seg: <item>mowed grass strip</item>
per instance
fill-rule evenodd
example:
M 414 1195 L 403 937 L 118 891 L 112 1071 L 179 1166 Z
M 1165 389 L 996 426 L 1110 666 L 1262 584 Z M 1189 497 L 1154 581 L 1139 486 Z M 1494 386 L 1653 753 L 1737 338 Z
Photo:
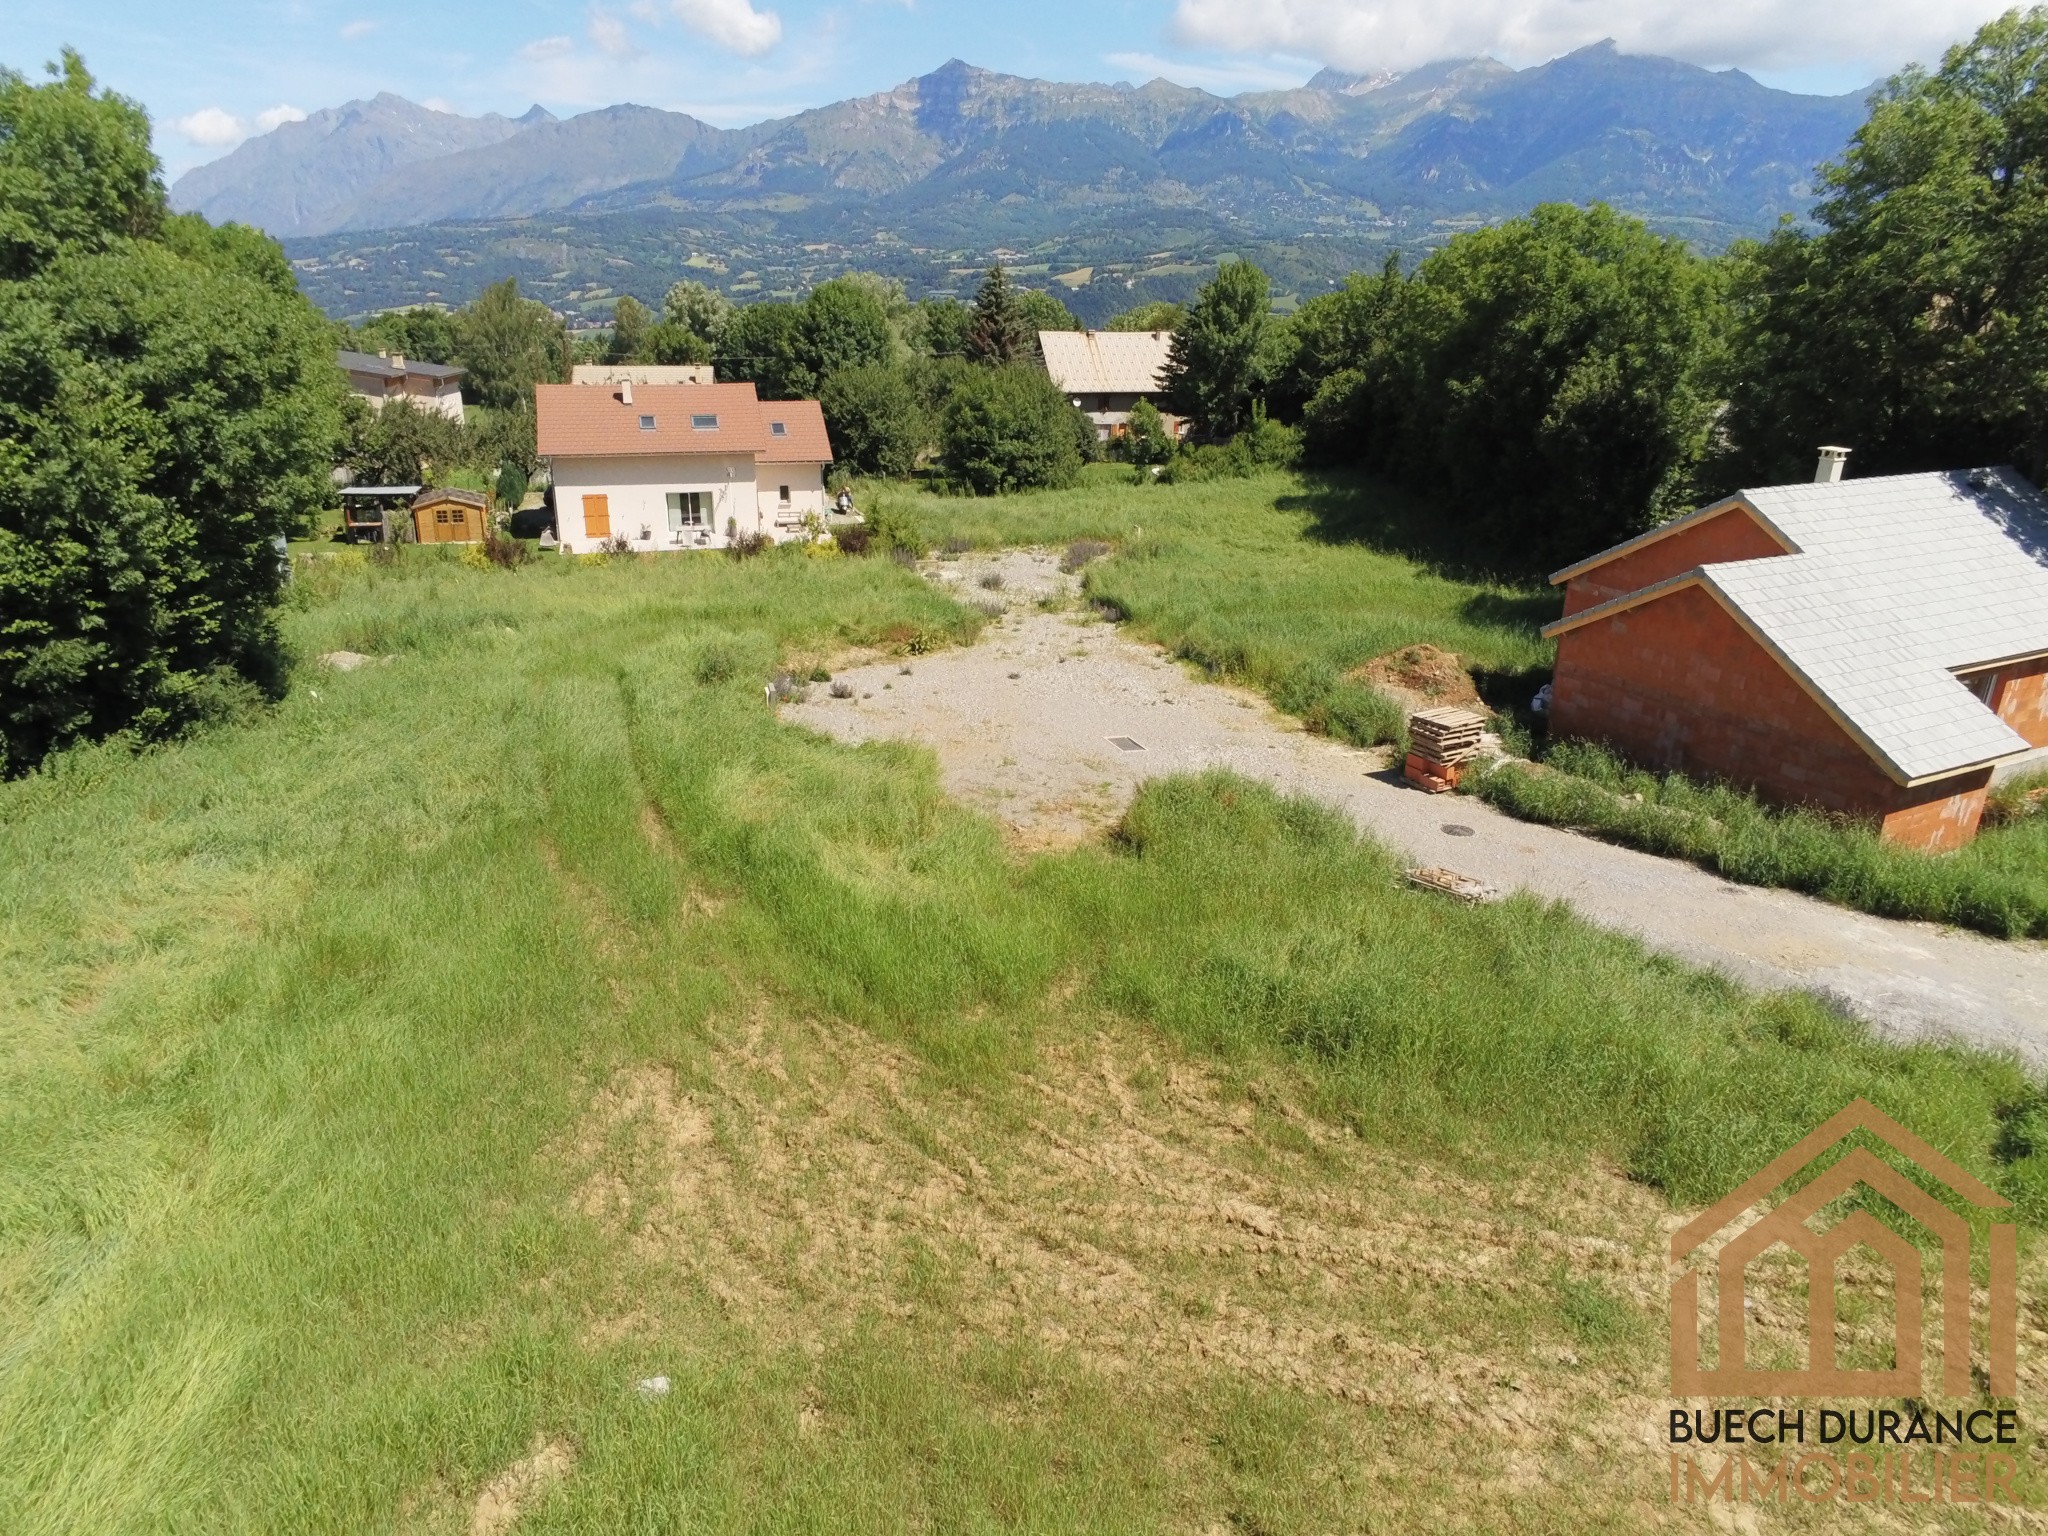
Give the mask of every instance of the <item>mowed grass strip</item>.
M 1449 1516 L 1462 1485 L 1299 1477 L 1298 1456 L 1369 1458 L 1371 1412 L 1288 1387 L 1246 1384 L 1240 1420 L 1200 1385 L 1134 1392 L 1032 1330 L 964 1350 L 944 1305 L 946 1254 L 870 1276 L 859 1325 L 837 1330 L 749 1322 L 712 1289 L 649 1280 L 634 1243 L 591 1211 L 582 1127 L 604 1084 L 651 1062 L 710 1105 L 711 1144 L 738 1167 L 759 1154 L 708 1093 L 714 1049 L 752 1009 L 810 1021 L 841 1047 L 906 1053 L 887 1113 L 920 1145 L 965 1101 L 992 1165 L 1033 1114 L 1015 1098 L 1038 1058 L 1114 1021 L 1245 1084 L 1294 1083 L 1325 1125 L 1501 1183 L 1606 1161 L 1688 1203 L 1719 1193 L 1855 1093 L 1866 1095 L 2041 1216 L 2040 1087 L 2015 1065 L 1957 1049 L 1885 1046 L 1806 999 L 1748 995 L 1528 900 L 1469 911 L 1399 887 L 1390 861 L 1331 813 L 1222 775 L 1152 785 L 1111 844 L 1019 863 L 990 824 L 944 799 L 928 756 L 896 745 L 846 749 L 776 722 L 760 685 L 779 662 L 908 634 L 971 637 L 976 618 L 890 563 L 778 556 L 471 572 L 433 558 L 308 576 L 287 623 L 303 657 L 346 648 L 395 659 L 338 676 L 308 664 L 290 698 L 266 717 L 143 757 L 89 751 L 0 792 L 0 974 L 0 1500 L 10 1531 L 459 1529 L 504 1469 L 558 1444 L 573 1470 L 525 1493 L 519 1530 L 1166 1530 L 1255 1517 L 1274 1530 L 1368 1523 L 1367 1484 L 1408 1522 Z M 1626 1483 L 1498 1519 L 1527 1529 L 1629 1528 Z M 805 1319 L 802 1252 L 755 1256 L 783 1285 L 774 1318 Z M 595 1325 L 639 1307 L 662 1326 L 660 1351 Z M 671 1393 L 643 1399 L 631 1383 L 660 1367 Z M 1424 1304 L 1379 1326 L 1432 1328 Z
M 1094 480 L 1075 489 L 982 500 L 916 496 L 899 487 L 874 487 L 867 497 L 908 502 L 923 533 L 938 543 L 954 538 L 984 547 L 1097 539 L 1114 544 L 1116 557 L 1089 569 L 1086 593 L 1129 617 L 1136 631 L 1217 676 L 1258 688 L 1313 729 L 1361 745 L 1404 740 L 1402 708 L 1352 675 L 1364 663 L 1423 641 L 1453 652 L 1501 702 L 1524 703 L 1555 653 L 1538 631 L 1558 610 L 1552 590 L 1448 574 L 1459 569 L 1456 535 L 1413 499 L 1368 480 L 1272 474 L 1189 485 L 1132 487 L 1122 466 L 1096 466 Z

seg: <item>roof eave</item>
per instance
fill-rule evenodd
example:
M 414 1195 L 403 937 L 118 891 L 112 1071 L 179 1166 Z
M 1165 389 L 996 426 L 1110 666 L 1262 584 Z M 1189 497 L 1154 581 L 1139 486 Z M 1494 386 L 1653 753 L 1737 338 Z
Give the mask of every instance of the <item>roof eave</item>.
M 1719 605 L 1780 667 L 1893 781 L 1903 787 L 1912 788 L 1975 771 L 2025 755 L 2031 748 L 2023 746 L 2004 753 L 1916 774 L 1902 766 L 1840 708 L 1713 579 L 1706 567 L 1698 567 L 1651 586 L 1609 601 L 1545 626 L 1541 632 L 1548 638 L 1609 618 L 1693 586 L 1703 587 Z
M 1553 573 L 1548 579 L 1550 585 L 1560 585 L 1586 572 L 1661 541 L 1670 536 L 1736 508 L 1744 510 L 1789 554 L 1800 553 L 1799 546 L 1743 493 L 1736 493 L 1639 534 Z

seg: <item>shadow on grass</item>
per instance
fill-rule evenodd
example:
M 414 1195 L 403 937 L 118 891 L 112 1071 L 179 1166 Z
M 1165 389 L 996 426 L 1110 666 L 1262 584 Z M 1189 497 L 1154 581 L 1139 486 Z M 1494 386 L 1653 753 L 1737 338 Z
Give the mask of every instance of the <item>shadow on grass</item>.
M 1541 588 L 1510 591 L 1486 590 L 1471 594 L 1459 605 L 1459 616 L 1469 622 L 1494 627 L 1536 630 L 1560 616 L 1563 595 L 1557 589 Z
M 1547 570 L 1526 569 L 1476 553 L 1471 526 L 1444 507 L 1359 471 L 1334 469 L 1302 472 L 1307 488 L 1303 493 L 1280 497 L 1279 508 L 1309 514 L 1308 538 L 1330 544 L 1361 544 L 1409 558 L 1442 576 L 1455 580 L 1521 587 L 1540 587 Z M 1545 622 L 1557 615 L 1555 600 L 1529 610 L 1540 618 L 1518 617 L 1508 622 Z

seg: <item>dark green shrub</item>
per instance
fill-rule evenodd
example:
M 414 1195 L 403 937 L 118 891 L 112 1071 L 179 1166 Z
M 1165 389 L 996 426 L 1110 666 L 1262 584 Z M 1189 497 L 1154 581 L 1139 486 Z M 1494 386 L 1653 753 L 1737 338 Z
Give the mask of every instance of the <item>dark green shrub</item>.
M 1162 415 L 1149 400 L 1141 399 L 1134 404 L 1129 416 L 1124 436 L 1119 441 L 1120 452 L 1128 462 L 1144 466 L 1165 464 L 1171 459 L 1176 445 L 1171 435 L 1167 432 Z
M 76 55 L 67 55 L 61 76 L 40 87 L 0 69 L 0 706 L 0 774 L 26 772 L 57 748 L 123 731 L 154 741 L 218 714 L 232 677 L 273 692 L 282 686 L 283 660 L 271 617 L 283 579 L 273 539 L 299 533 L 326 503 L 342 393 L 328 324 L 301 295 L 278 245 L 250 229 L 167 215 L 141 108 L 99 91 Z
M 1082 461 L 1076 422 L 1088 422 L 1041 371 L 1023 365 L 975 371 L 960 378 L 947 405 L 941 437 L 942 457 L 948 474 L 961 486 L 983 496 L 1030 488 L 1062 488 L 1076 482 Z
M 876 503 L 866 515 L 867 547 L 883 553 L 907 555 L 912 562 L 924 555 L 928 548 L 928 543 L 913 514 L 906 505 L 884 500 Z
M 923 410 L 909 380 L 902 371 L 885 363 L 845 368 L 828 378 L 819 396 L 837 463 L 862 475 L 891 477 L 909 475 L 927 441 Z

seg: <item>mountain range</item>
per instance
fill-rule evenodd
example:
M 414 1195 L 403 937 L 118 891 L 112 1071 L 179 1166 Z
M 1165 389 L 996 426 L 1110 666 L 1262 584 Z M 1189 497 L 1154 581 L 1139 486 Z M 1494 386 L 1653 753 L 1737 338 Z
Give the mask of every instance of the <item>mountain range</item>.
M 1123 236 L 1141 252 L 1155 229 L 1180 229 L 1198 246 L 1323 239 L 1409 248 L 1546 200 L 1605 201 L 1711 249 L 1809 210 L 1815 165 L 1840 153 L 1863 118 L 1865 93 L 1823 98 L 1772 90 L 1744 74 L 1620 52 L 1608 42 L 1518 72 L 1489 59 L 1449 61 L 1405 73 L 1362 76 L 1325 71 L 1296 89 L 1224 97 L 1158 80 L 1142 86 L 1052 83 L 998 74 L 955 61 L 890 90 L 739 129 L 719 129 L 686 115 L 625 104 L 560 120 L 537 107 L 519 118 L 454 116 L 385 94 L 285 125 L 178 179 L 171 195 L 179 207 L 262 226 L 320 265 L 370 232 L 429 229 L 469 249 L 478 235 L 452 226 L 547 220 L 552 238 L 682 223 L 711 241 L 748 239 L 781 248 L 890 241 L 967 260 Z

